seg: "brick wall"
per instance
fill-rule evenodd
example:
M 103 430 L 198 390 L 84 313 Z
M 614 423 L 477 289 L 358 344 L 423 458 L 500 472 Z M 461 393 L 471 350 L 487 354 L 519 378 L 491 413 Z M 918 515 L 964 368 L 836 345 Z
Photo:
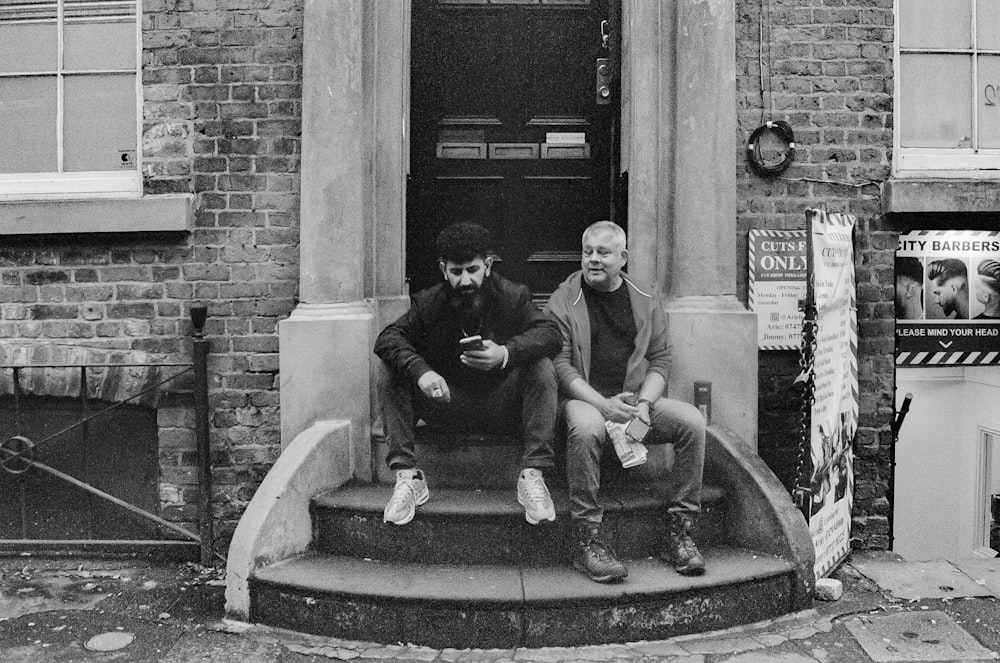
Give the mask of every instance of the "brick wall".
M 749 228 L 804 229 L 806 207 L 825 207 L 828 211 L 851 213 L 857 217 L 856 248 L 858 286 L 860 414 L 855 463 L 856 485 L 852 544 L 859 548 L 886 548 L 889 543 L 888 501 L 893 383 L 893 261 L 897 231 L 881 216 L 878 183 L 889 176 L 892 144 L 893 28 L 892 0 L 737 0 L 738 198 L 738 238 L 741 258 L 739 294 L 746 301 L 746 241 Z M 799 370 L 795 352 L 760 352 L 760 451 L 787 483 L 798 431 L 797 392 L 790 383 Z M 795 132 L 796 158 L 792 166 L 779 177 L 764 178 L 750 170 L 745 153 L 746 139 L 766 119 L 787 120 Z
M 223 548 L 239 516 L 279 451 L 276 324 L 294 308 L 298 270 L 298 174 L 300 149 L 302 0 L 145 0 L 142 20 L 144 104 L 143 155 L 146 192 L 196 194 L 196 229 L 189 235 L 51 238 L 25 238 L 0 250 L 0 343 L 58 342 L 142 351 L 166 358 L 188 355 L 189 303 L 207 302 L 210 316 L 206 331 L 213 343 L 211 399 L 216 494 L 214 502 Z M 739 295 L 746 301 L 746 239 L 749 228 L 793 229 L 803 227 L 806 206 L 856 214 L 860 335 L 861 415 L 856 457 L 855 546 L 880 549 L 888 545 L 889 422 L 892 410 L 892 258 L 897 230 L 880 215 L 878 182 L 888 177 L 891 141 L 892 50 L 892 0 L 737 0 L 738 187 Z M 798 423 L 791 382 L 798 370 L 795 352 L 767 352 L 760 355 L 761 452 L 777 467 L 794 447 Z M 746 136 L 766 118 L 788 120 L 796 133 L 797 161 L 779 178 L 764 178 L 749 170 L 745 157 Z M 169 513 L 181 514 L 196 499 L 188 479 L 194 441 L 180 434 L 171 440 L 173 467 L 162 469 L 162 496 Z M 173 413 L 165 413 L 160 429 L 181 428 Z
M 31 237 L 6 243 L 0 253 L 0 344 L 52 343 L 137 350 L 162 359 L 190 357 L 188 306 L 196 301 L 208 304 L 209 318 L 205 330 L 212 343 L 210 401 L 215 493 L 213 501 L 222 552 L 242 511 L 280 451 L 277 322 L 292 311 L 297 293 L 299 156 L 300 152 L 302 0 L 143 0 L 143 170 L 146 193 L 195 193 L 195 228 L 191 234 L 58 237 Z M 170 438 L 161 457 L 161 497 L 165 517 L 186 522 L 196 501 L 193 436 L 183 413 L 170 408 L 160 414 L 161 435 Z

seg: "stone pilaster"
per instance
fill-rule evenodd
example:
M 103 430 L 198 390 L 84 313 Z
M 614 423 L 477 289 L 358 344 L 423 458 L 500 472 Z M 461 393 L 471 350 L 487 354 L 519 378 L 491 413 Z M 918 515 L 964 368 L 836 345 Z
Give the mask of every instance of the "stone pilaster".
M 695 379 L 713 382 L 713 422 L 723 424 L 756 448 L 757 434 L 757 372 L 756 317 L 736 299 L 736 191 L 733 140 L 736 131 L 735 68 L 735 14 L 732 0 L 689 0 L 650 2 L 635 0 L 625 3 L 623 19 L 625 99 L 622 161 L 630 172 L 629 209 L 631 268 L 636 275 L 656 283 L 667 298 L 674 361 L 668 391 L 672 397 L 691 401 Z
M 363 478 L 371 477 L 370 446 L 370 361 L 375 315 L 369 294 L 373 264 L 371 256 L 372 178 L 371 102 L 370 67 L 366 63 L 366 40 L 371 37 L 364 0 L 306 0 L 304 21 L 300 279 L 300 303 L 291 316 L 280 324 L 282 448 L 318 420 L 345 420 L 351 423 L 349 458 L 351 475 Z

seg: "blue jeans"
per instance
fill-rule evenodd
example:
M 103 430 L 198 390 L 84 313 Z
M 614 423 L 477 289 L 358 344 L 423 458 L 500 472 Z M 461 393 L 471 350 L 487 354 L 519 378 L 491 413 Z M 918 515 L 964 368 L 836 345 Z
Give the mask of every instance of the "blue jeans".
M 649 407 L 652 431 L 647 438 L 647 444 L 674 443 L 674 463 L 667 478 L 668 513 L 695 519 L 700 511 L 705 442 L 705 423 L 700 411 L 689 403 L 667 398 L 660 398 Z M 601 476 L 600 463 L 603 450 L 615 453 L 607 439 L 604 418 L 595 407 L 581 400 L 569 400 L 564 405 L 563 410 L 567 426 L 567 476 L 572 519 L 600 523 L 603 518 L 603 509 L 598 498 Z
M 477 390 L 449 380 L 450 404 L 440 404 L 425 396 L 407 376 L 397 375 L 385 362 L 379 362 L 378 391 L 388 452 L 386 462 L 392 470 L 416 468 L 414 448 L 414 426 L 417 419 L 423 419 L 426 423 L 468 432 L 504 432 L 521 433 L 523 441 L 523 467 L 543 469 L 555 466 L 553 445 L 557 406 L 557 383 L 551 359 L 545 358 L 526 365 L 505 369 L 503 379 L 490 389 Z

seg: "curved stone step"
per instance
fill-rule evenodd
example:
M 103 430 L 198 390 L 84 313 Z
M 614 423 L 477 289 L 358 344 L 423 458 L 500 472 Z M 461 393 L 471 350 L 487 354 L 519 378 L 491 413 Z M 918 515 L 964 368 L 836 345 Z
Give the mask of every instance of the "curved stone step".
M 431 489 L 431 499 L 418 509 L 415 519 L 403 527 L 382 522 L 383 509 L 393 490 L 389 486 L 356 484 L 317 495 L 311 502 L 315 549 L 326 553 L 387 561 L 451 564 L 562 564 L 571 554 L 572 524 L 566 490 L 556 488 L 551 491 L 557 515 L 556 521 L 532 526 L 526 522 L 514 490 Z M 602 493 L 605 506 L 604 534 L 607 541 L 619 554 L 629 557 L 653 556 L 665 546 L 664 504 L 649 484 L 612 488 Z M 703 512 L 693 536 L 700 547 L 725 542 L 724 517 L 724 491 L 707 485 L 703 491 Z
M 590 581 L 567 565 L 536 567 L 389 563 L 315 553 L 292 558 L 258 570 L 250 580 L 252 622 L 334 637 L 392 643 L 413 643 L 432 647 L 479 648 L 566 646 L 658 639 L 734 626 L 775 617 L 795 609 L 793 565 L 784 560 L 740 549 L 715 547 L 704 550 L 708 571 L 701 577 L 684 577 L 654 558 L 628 561 L 630 575 L 622 584 L 604 585 Z
M 522 445 L 517 437 L 504 434 L 482 434 L 451 431 L 432 426 L 417 426 L 415 450 L 418 465 L 425 473 L 430 488 L 483 488 L 502 489 L 514 485 L 522 468 Z M 610 448 L 602 460 L 602 473 L 609 481 L 625 481 L 625 474 L 632 480 L 648 480 L 660 473 L 667 473 L 671 463 L 672 445 L 658 444 L 648 446 L 649 459 L 646 464 L 626 471 L 621 468 Z M 377 483 L 392 484 L 395 480 L 394 473 L 383 463 L 389 448 L 382 437 L 374 437 L 373 442 L 373 454 L 376 461 L 375 478 Z M 552 482 L 565 481 L 564 439 L 556 442 L 556 469 L 546 471 L 546 480 Z

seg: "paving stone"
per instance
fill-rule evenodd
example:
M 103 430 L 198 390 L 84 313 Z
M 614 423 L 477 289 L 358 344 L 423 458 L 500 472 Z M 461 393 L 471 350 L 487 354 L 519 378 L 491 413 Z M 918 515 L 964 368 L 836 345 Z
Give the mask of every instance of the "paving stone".
M 204 632 L 200 638 L 187 638 L 179 640 L 164 656 L 153 659 L 161 663 L 189 663 L 193 661 L 204 661 L 208 663 L 242 663 L 268 660 L 279 661 L 282 654 L 282 647 L 218 632 Z
M 781 634 L 774 634 L 764 633 L 762 634 L 756 634 L 753 636 L 756 641 L 760 642 L 763 647 L 772 647 L 780 645 L 788 641 L 790 639 L 786 636 Z
M 752 653 L 744 653 L 728 658 L 718 659 L 719 663 L 815 663 L 826 659 L 814 658 L 793 652 L 789 653 L 766 654 L 759 652 Z
M 1000 561 L 996 558 L 971 558 L 958 560 L 949 560 L 949 562 L 964 573 L 978 585 L 991 593 L 995 596 L 1000 597 Z
M 1000 656 L 981 645 L 946 613 L 939 611 L 922 611 L 852 618 L 845 625 L 874 663 L 890 663 L 900 661 L 951 661 L 996 659 Z
M 978 584 L 958 568 L 945 560 L 935 560 L 923 562 L 906 562 L 870 560 L 862 560 L 851 563 L 860 572 L 896 597 L 905 600 L 937 598 L 957 598 L 969 596 L 989 596 L 993 593 L 987 587 Z
M 759 649 L 763 646 L 757 641 L 751 637 L 747 636 L 741 637 L 734 637 L 686 641 L 681 644 L 690 654 L 714 654 L 740 652 L 751 650 Z
M 397 656 L 398 659 L 412 661 L 432 661 L 438 658 L 439 654 L 438 650 L 432 648 L 419 646 L 410 646 Z
M 514 661 L 527 661 L 543 663 L 555 663 L 568 660 L 574 658 L 582 658 L 576 653 L 583 648 L 561 647 L 543 647 L 539 648 L 531 648 L 519 649 L 514 652 Z
M 630 643 L 629 647 L 645 655 L 658 657 L 679 656 L 687 654 L 687 650 L 672 640 L 665 640 L 661 641 L 647 641 Z

